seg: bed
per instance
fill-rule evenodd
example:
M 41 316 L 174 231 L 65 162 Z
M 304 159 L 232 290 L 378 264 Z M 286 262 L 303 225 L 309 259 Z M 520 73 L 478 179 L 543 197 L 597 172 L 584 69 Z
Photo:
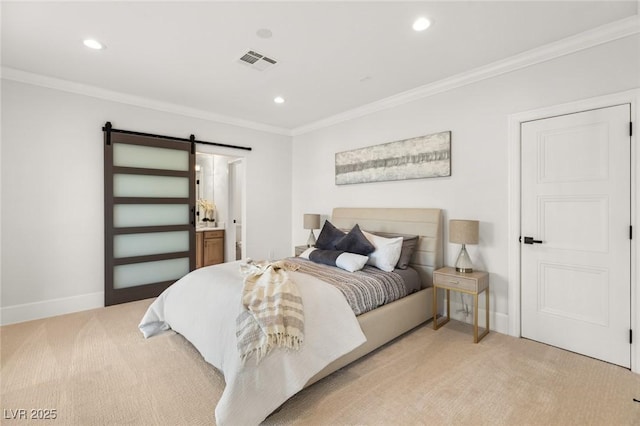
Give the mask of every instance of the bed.
M 224 374 L 226 387 L 215 410 L 216 424 L 257 424 L 297 392 L 432 318 L 432 272 L 443 265 L 442 222 L 440 209 L 402 208 L 335 208 L 330 220 L 337 228 L 350 229 L 356 225 L 369 232 L 392 233 L 420 236 L 409 265 L 417 271 L 421 279 L 421 289 L 407 296 L 356 317 L 342 294 L 335 288 L 316 278 L 295 272 L 290 273 L 299 288 L 304 302 L 305 330 L 305 341 L 299 351 L 289 351 L 276 348 L 258 364 L 250 360 L 241 363 L 236 347 L 235 320 L 239 312 L 242 277 L 239 273 L 240 265 L 235 262 L 199 269 L 187 275 L 170 287 L 152 303 L 140 324 L 140 328 L 146 338 L 170 328 L 181 334 L 194 345 L 206 360 Z
M 440 209 L 411 208 L 334 208 L 331 220 L 334 225 L 343 229 L 350 229 L 357 223 L 362 229 L 377 232 L 395 233 L 420 236 L 420 240 L 412 259 L 410 266 L 417 270 L 421 277 L 422 287 L 420 291 L 357 317 L 358 322 L 368 341 L 355 350 L 331 363 L 311 379 L 307 384 L 308 386 L 367 354 L 388 342 L 432 318 L 432 272 L 443 266 L 442 214 Z

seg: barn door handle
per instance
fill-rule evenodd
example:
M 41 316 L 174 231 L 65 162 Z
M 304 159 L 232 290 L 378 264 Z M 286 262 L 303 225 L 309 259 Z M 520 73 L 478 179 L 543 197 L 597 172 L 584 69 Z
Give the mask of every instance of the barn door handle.
M 540 244 L 543 242 L 540 240 L 536 240 L 532 237 L 526 237 L 525 235 L 524 240 L 524 244 Z

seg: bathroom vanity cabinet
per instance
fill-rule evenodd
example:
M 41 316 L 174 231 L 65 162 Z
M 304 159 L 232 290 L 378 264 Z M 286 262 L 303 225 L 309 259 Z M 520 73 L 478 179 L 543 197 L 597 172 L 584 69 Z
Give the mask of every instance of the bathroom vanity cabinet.
M 218 264 L 224 262 L 224 229 L 204 229 L 200 230 L 196 230 L 196 268 Z

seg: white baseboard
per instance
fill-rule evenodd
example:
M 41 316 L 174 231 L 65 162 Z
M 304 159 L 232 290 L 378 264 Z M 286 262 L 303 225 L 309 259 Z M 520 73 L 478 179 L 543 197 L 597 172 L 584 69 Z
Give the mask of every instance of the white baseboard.
M 473 304 L 468 304 L 469 314 L 467 317 L 464 312 L 459 312 L 463 310 L 463 305 L 459 302 L 459 297 L 455 296 L 456 292 L 451 292 L 452 296 L 450 305 L 451 311 L 451 319 L 471 324 L 473 324 Z M 497 332 L 508 335 L 509 327 L 508 314 L 498 313 L 494 311 L 490 311 L 489 319 L 490 323 L 490 329 Z M 479 307 L 478 314 L 479 327 L 484 328 L 485 314 L 485 310 L 483 307 Z M 439 307 L 443 314 L 446 301 L 444 298 L 444 302 Z M 483 296 L 481 296 L 480 301 L 484 306 Z M 469 302 L 470 297 L 467 296 L 466 302 Z
M 104 307 L 104 292 L 98 292 L 81 295 L 68 297 L 10 306 L 0 308 L 0 325 L 5 325 L 60 315 L 92 309 Z

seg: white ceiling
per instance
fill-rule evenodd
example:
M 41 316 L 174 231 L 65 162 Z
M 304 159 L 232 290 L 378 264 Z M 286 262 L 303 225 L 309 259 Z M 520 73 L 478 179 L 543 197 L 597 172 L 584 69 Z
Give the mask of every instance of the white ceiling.
M 2 67 L 71 81 L 202 111 L 287 129 L 295 129 L 420 86 L 426 85 L 638 13 L 638 2 L 525 1 L 345 2 L 202 2 L 12 2 L 2 1 Z M 255 50 L 278 60 L 278 65 L 261 73 L 236 62 L 248 50 Z M 421 34 L 412 30 L 412 21 L 419 16 L 427 16 L 434 24 Z M 93 37 L 107 45 L 106 51 L 92 51 L 81 45 L 85 37 Z M 256 32 L 265 27 L 274 33 L 270 39 L 259 38 Z M 278 106 L 272 101 L 278 94 L 287 100 Z

